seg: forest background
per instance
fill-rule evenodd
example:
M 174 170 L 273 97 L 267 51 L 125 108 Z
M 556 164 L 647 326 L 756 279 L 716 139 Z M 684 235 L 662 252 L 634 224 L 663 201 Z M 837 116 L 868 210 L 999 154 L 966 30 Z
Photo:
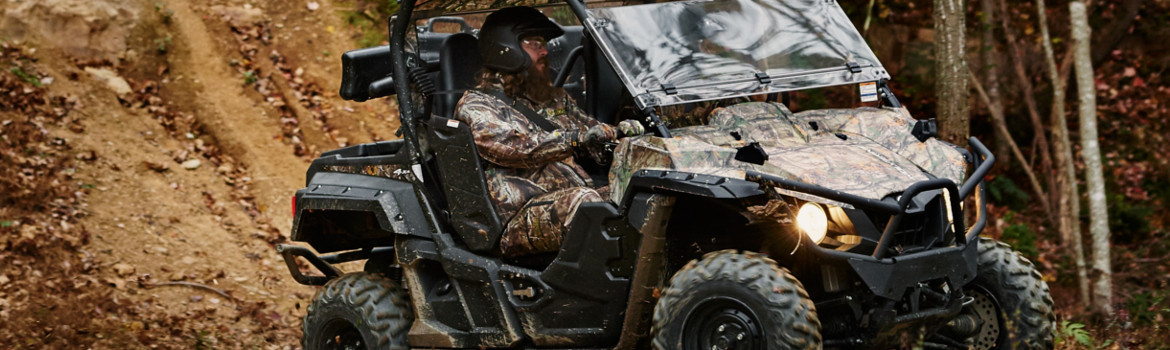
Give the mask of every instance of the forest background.
M 303 172 L 314 155 L 340 146 L 393 138 L 398 125 L 391 101 L 355 103 L 339 99 L 340 52 L 382 43 L 392 3 L 376 0 L 253 1 L 239 0 L 63 0 L 21 1 L 0 1 L 0 247 L 0 348 L 297 348 L 305 304 L 314 289 L 294 283 L 272 245 L 286 241 L 290 226 L 289 195 L 303 184 Z M 1090 214 L 1071 47 L 1069 2 L 1049 0 L 1041 9 L 1033 1 L 969 0 L 957 8 L 963 19 L 960 48 L 969 70 L 967 85 L 955 96 L 941 96 L 935 44 L 942 40 L 935 19 L 937 5 L 955 0 L 840 1 L 894 78 L 892 88 L 918 118 L 939 117 L 943 126 L 955 118 L 936 111 L 966 104 L 968 134 L 982 138 L 1001 159 L 986 180 L 993 220 L 985 234 L 1007 241 L 1037 264 L 1052 289 L 1058 313 L 1058 348 L 1170 348 L 1166 320 L 1170 315 L 1170 251 L 1165 204 L 1170 199 L 1169 88 L 1165 78 L 1170 59 L 1170 0 L 1091 1 L 1088 6 L 1092 79 L 1107 206 L 1111 274 L 1087 272 L 1087 279 L 1106 281 L 1113 289 L 1103 312 L 1099 303 L 1083 303 L 1073 238 L 1060 225 L 1060 169 L 1053 146 L 1060 138 L 1057 120 L 1066 120 L 1079 192 L 1074 222 L 1081 228 L 1085 261 L 1091 261 Z M 838 105 L 855 99 L 851 92 L 796 95 L 796 110 Z M 1038 10 L 1045 13 L 1060 90 L 1050 73 Z M 1066 102 L 1063 115 L 1053 112 L 1056 100 Z

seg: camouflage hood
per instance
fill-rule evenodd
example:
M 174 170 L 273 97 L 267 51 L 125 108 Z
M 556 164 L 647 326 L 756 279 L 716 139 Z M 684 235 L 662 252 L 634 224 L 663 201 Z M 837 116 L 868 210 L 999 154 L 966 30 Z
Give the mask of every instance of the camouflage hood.
M 745 170 L 764 172 L 786 179 L 803 182 L 868 198 L 879 199 L 904 190 L 915 182 L 936 178 L 947 178 L 961 185 L 966 165 L 959 150 L 948 144 L 932 138 L 922 143 L 912 135 L 914 120 L 904 108 L 869 108 L 807 111 L 793 114 L 780 104 L 749 102 L 715 110 L 706 125 L 672 129 L 673 139 L 646 136 L 624 140 L 615 152 L 615 162 L 610 174 L 612 198 L 615 202 L 620 200 L 633 173 L 642 169 L 674 170 L 743 179 Z M 761 165 L 735 160 L 737 149 L 758 142 L 770 159 Z

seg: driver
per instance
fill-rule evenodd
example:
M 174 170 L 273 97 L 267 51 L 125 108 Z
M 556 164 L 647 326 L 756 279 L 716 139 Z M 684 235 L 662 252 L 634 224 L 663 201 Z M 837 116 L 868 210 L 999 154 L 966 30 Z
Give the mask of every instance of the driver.
M 479 154 L 486 162 L 485 173 L 488 187 L 498 214 L 506 225 L 500 243 L 501 252 L 506 257 L 556 252 L 578 207 L 584 203 L 603 201 L 587 173 L 574 161 L 574 157 L 588 156 L 601 163 L 608 163 L 604 143 L 614 141 L 621 132 L 628 135 L 643 133 L 642 125 L 634 121 L 625 121 L 618 127 L 598 122 L 579 109 L 564 90 L 552 86 L 546 57 L 548 41 L 563 34 L 563 30 L 538 11 L 529 7 L 511 7 L 496 11 L 487 17 L 479 33 L 479 50 L 484 67 L 479 76 L 476 88 L 466 92 L 456 107 L 455 118 L 469 125 Z

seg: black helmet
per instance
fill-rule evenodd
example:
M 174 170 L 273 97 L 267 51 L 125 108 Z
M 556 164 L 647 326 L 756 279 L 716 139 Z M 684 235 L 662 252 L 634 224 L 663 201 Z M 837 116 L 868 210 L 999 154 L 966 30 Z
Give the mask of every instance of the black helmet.
M 532 63 L 530 58 L 521 45 L 521 38 L 539 35 L 547 40 L 561 36 L 564 32 L 561 28 L 536 9 L 529 7 L 509 7 L 497 11 L 487 16 L 479 34 L 479 50 L 484 66 L 497 70 L 512 73 L 519 73 L 530 67 Z

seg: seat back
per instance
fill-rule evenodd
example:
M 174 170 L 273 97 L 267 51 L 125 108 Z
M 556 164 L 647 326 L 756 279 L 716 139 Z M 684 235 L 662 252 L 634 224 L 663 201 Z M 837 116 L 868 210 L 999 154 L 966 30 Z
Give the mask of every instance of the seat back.
M 482 64 L 478 51 L 477 39 L 469 33 L 455 33 L 445 39 L 439 50 L 439 73 L 434 114 L 444 118 L 453 118 L 454 110 L 464 91 L 473 88 L 476 84 L 476 75 L 481 70 Z
M 568 60 L 570 53 L 575 49 L 581 46 L 583 34 L 583 26 L 563 26 L 564 34 L 561 36 L 553 39 L 548 42 L 548 54 L 546 58 L 550 66 L 554 72 L 552 78 L 559 74 Z M 580 57 L 571 68 L 569 72 L 563 88 L 575 101 L 579 105 L 583 105 L 584 101 L 584 81 L 585 63 L 584 57 Z
M 435 156 L 440 182 L 448 204 L 447 217 L 454 230 L 471 251 L 489 251 L 495 248 L 502 233 L 503 227 L 492 203 L 486 182 L 483 168 L 476 150 L 468 124 L 456 120 L 440 117 L 433 117 L 426 123 L 429 151 Z
M 474 29 L 461 17 L 448 16 L 429 18 L 425 25 L 417 28 L 417 45 L 419 58 L 427 65 L 435 64 L 439 59 L 439 49 L 446 38 L 454 34 L 461 33 L 473 33 Z M 458 26 L 458 32 L 451 32 L 450 23 Z M 437 24 L 444 24 L 440 28 L 436 28 Z

